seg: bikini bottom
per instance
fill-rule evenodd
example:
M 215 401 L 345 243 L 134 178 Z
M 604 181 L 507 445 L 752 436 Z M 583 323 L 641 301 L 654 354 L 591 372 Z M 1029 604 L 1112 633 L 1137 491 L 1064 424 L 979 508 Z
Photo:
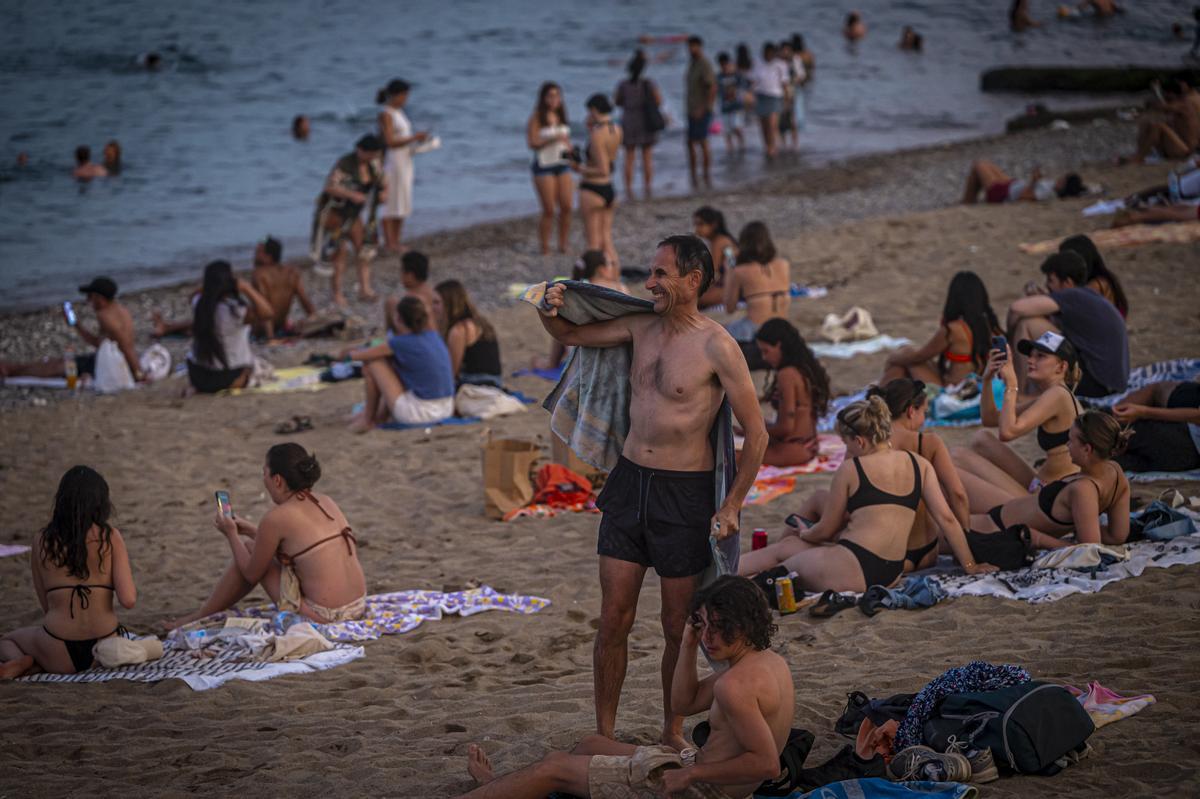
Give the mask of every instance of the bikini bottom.
M 903 570 L 904 560 L 889 560 L 881 558 L 866 548 L 851 541 L 841 539 L 837 544 L 848 549 L 857 560 L 863 575 L 865 586 L 869 588 L 874 585 L 889 586 L 899 577 Z
M 123 635 L 127 632 L 123 626 L 119 625 L 108 635 L 90 639 L 66 639 L 58 636 L 51 632 L 43 624 L 43 631 L 51 637 L 63 642 L 76 672 L 83 672 L 94 663 L 93 648 L 97 641 L 119 634 Z

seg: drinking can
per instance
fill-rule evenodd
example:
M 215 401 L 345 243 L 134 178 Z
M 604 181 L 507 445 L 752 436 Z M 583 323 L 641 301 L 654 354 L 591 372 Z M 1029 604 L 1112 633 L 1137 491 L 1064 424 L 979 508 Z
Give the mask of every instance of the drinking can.
M 767 546 L 768 538 L 766 531 L 760 527 L 753 530 L 752 541 L 752 550 L 758 550 Z
M 777 602 L 780 614 L 784 615 L 795 613 L 798 609 L 791 578 L 785 576 L 775 579 L 775 586 L 777 598 Z

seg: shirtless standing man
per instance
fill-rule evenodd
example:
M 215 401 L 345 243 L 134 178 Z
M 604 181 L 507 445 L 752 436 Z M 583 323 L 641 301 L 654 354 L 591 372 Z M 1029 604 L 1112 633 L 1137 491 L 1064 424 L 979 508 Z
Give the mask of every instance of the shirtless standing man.
M 633 799 L 651 794 L 688 799 L 739 799 L 749 796 L 762 782 L 779 776 L 779 758 L 788 736 L 794 711 L 794 685 L 787 662 L 770 649 L 770 638 L 775 629 L 763 593 L 745 577 L 725 576 L 695 594 L 682 634 L 683 649 L 676 666 L 672 697 L 677 708 L 689 715 L 707 712 L 711 731 L 702 749 L 678 753 L 665 746 L 638 747 L 597 736 L 586 737 L 571 753 L 553 752 L 534 765 L 495 779 L 489 759 L 476 744 L 468 748 L 468 771 L 482 786 L 462 798 L 540 799 L 553 791 L 606 799 Z M 696 656 L 701 645 L 713 659 L 727 662 L 730 668 L 698 680 Z M 648 771 L 646 779 L 637 781 L 633 775 Z
M 401 283 L 404 289 L 404 296 L 415 296 L 425 304 L 429 318 L 433 320 L 433 301 L 434 291 L 429 279 L 429 258 L 419 251 L 409 250 L 401 257 Z
M 97 349 L 105 339 L 110 339 L 116 343 L 127 364 L 135 381 L 142 382 L 139 357 L 134 345 L 135 337 L 133 319 L 128 310 L 116 300 L 117 284 L 107 277 L 97 277 L 88 284 L 79 287 L 80 292 L 86 295 L 87 301 L 95 312 L 99 328 L 98 333 L 93 333 L 77 322 L 73 325 L 80 338 Z M 22 376 L 45 377 L 61 377 L 65 375 L 64 362 L 62 358 L 45 357 L 38 361 L 21 363 L 15 362 L 0 362 L 0 383 L 5 377 Z M 74 356 L 78 375 L 95 374 L 96 364 L 96 354 Z
M 285 330 L 288 325 L 288 317 L 293 300 L 298 300 L 308 318 L 317 311 L 307 293 L 300 271 L 294 266 L 281 264 L 282 245 L 279 240 L 268 236 L 256 246 L 253 262 L 254 266 L 251 278 L 252 286 L 267 299 L 273 310 L 272 317 L 256 320 L 254 326 L 256 335 L 271 339 Z
M 663 743 L 681 750 L 686 744 L 682 736 L 682 718 L 672 707 L 672 681 L 688 606 L 700 575 L 710 564 L 709 532 L 722 539 L 739 532 L 739 511 L 758 471 L 767 445 L 767 434 L 746 362 L 736 342 L 721 326 L 698 311 L 698 299 L 713 281 L 714 269 L 707 245 L 695 235 L 674 235 L 659 243 L 645 287 L 654 297 L 653 313 L 634 314 L 594 324 L 575 325 L 557 316 L 566 289 L 560 283 L 547 289 L 541 320 L 548 333 L 565 346 L 611 347 L 632 344 L 630 427 L 619 462 L 610 475 L 597 503 L 603 512 L 598 538 L 601 615 L 593 656 L 597 733 L 606 738 L 614 738 L 616 714 L 628 660 L 627 638 L 636 616 L 639 594 L 647 568 L 653 567 L 660 577 L 665 645 L 662 663 L 664 710 Z M 746 435 L 738 474 L 721 508 L 714 508 L 714 454 L 709 443 L 709 434 L 725 395 Z

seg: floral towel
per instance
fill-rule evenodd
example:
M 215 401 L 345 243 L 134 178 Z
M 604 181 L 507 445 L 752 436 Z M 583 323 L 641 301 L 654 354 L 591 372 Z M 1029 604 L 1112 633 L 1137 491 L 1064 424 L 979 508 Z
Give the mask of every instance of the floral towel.
M 474 589 L 449 593 L 434 591 L 412 590 L 366 597 L 367 615 L 361 620 L 314 625 L 320 633 L 331 641 L 342 642 L 373 640 L 385 635 L 399 634 L 413 630 L 423 622 L 440 620 L 444 614 L 456 614 L 464 617 L 491 610 L 503 610 L 528 615 L 538 612 L 551 604 L 549 599 L 531 596 L 500 594 L 487 585 Z M 285 629 L 296 614 L 278 610 L 271 604 L 217 613 L 193 624 L 188 628 L 218 626 L 231 616 L 237 616 L 270 619 L 273 627 Z

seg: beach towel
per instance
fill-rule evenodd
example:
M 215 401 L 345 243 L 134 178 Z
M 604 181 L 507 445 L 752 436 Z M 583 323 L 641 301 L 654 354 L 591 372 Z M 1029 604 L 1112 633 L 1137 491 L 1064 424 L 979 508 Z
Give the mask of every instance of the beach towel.
M 1174 480 L 1177 481 L 1196 481 L 1200 482 L 1200 470 L 1190 470 L 1192 471 L 1174 472 L 1125 472 L 1127 479 L 1133 482 L 1148 482 Z
M 794 490 L 798 476 L 822 473 L 831 473 L 836 471 L 845 459 L 846 448 L 840 437 L 831 435 L 819 435 L 819 452 L 816 458 L 806 464 L 789 467 L 762 466 L 745 501 L 744 505 L 759 505 L 767 503 Z
M 1131 370 L 1127 387 L 1124 391 L 1103 397 L 1085 399 L 1086 404 L 1095 407 L 1111 407 L 1133 392 L 1150 384 L 1169 381 L 1179 381 L 1184 382 L 1193 380 L 1200 375 L 1200 358 L 1178 358 L 1154 363 Z
M 305 391 L 309 392 L 323 390 L 329 387 L 332 383 L 322 382 L 320 378 L 323 368 L 314 366 L 298 366 L 273 370 L 273 378 L 253 388 L 235 389 L 230 389 L 222 393 L 233 395 L 244 393 L 254 393 L 275 394 Z
M 0 544 L 0 557 L 5 557 L 19 555 L 29 551 L 31 547 L 23 545 L 18 545 Z
M 438 421 L 421 423 L 403 423 L 394 420 L 378 425 L 378 429 L 391 430 L 399 430 L 420 429 L 439 426 L 451 426 L 475 424 L 484 421 L 484 418 L 477 416 L 452 416 Z M 536 404 L 537 400 L 516 390 L 504 389 L 504 392 L 524 405 Z M 363 410 L 363 403 L 356 403 L 353 407 L 352 412 L 357 414 Z
M 435 591 L 409 590 L 366 597 L 366 613 L 363 619 L 326 624 L 312 625 L 326 638 L 334 642 L 346 643 L 373 640 L 385 635 L 401 634 L 411 631 L 426 621 L 438 621 L 446 614 L 466 617 L 490 610 L 501 610 L 529 615 L 548 607 L 552 601 L 540 597 L 501 594 L 486 585 L 478 588 L 448 593 Z M 240 617 L 268 619 L 277 628 L 287 628 L 288 622 L 303 618 L 289 612 L 277 610 L 274 605 L 268 604 L 220 612 L 187 626 L 184 631 L 221 625 L 228 618 Z
M 798 791 L 789 795 L 788 799 L 919 799 L 923 797 L 937 797 L 937 799 L 973 799 L 978 796 L 978 789 L 971 785 L 949 782 L 912 781 L 906 782 L 892 782 L 884 778 L 873 777 L 838 782 L 829 784 L 810 792 Z
M 288 662 L 265 662 L 248 659 L 246 651 L 238 646 L 227 644 L 192 650 L 181 641 L 168 639 L 163 645 L 164 653 L 162 658 L 142 664 L 107 668 L 96 666 L 73 675 L 40 674 L 19 678 L 25 682 L 52 683 L 89 683 L 113 680 L 127 680 L 139 682 L 156 682 L 168 679 L 180 679 L 195 691 L 202 691 L 217 687 L 231 680 L 263 681 L 290 674 L 302 674 L 334 668 L 364 656 L 363 647 L 343 644 L 335 646 L 332 650 L 311 655 L 302 659 Z
M 1063 686 L 1077 699 L 1093 721 L 1094 726 L 1098 729 L 1108 724 L 1128 717 L 1156 703 L 1156 698 L 1149 694 L 1125 698 L 1102 686 L 1098 681 L 1088 682 L 1087 691 L 1069 685 Z
M 1105 229 L 1089 232 L 1088 236 L 1100 250 L 1137 246 L 1150 243 L 1187 243 L 1200 240 L 1200 222 L 1181 222 L 1156 225 L 1133 225 L 1112 229 Z M 1048 255 L 1056 252 L 1065 237 L 1031 243 L 1023 243 L 1018 246 L 1022 252 L 1033 255 Z
M 551 413 L 550 430 L 587 464 L 607 472 L 613 470 L 620 456 L 630 427 L 629 410 L 631 394 L 630 377 L 633 347 L 626 345 L 606 348 L 575 347 L 568 357 L 562 377 L 542 405 Z M 567 289 L 559 315 L 568 322 L 582 324 L 604 321 L 635 313 L 653 313 L 653 303 L 593 284 L 570 280 L 561 282 Z M 715 507 L 721 507 L 734 478 L 735 468 L 731 406 L 726 398 L 718 411 L 709 437 L 714 453 L 714 477 Z M 735 572 L 740 556 L 740 536 L 736 534 L 719 541 L 718 546 L 731 570 Z M 528 288 L 521 299 L 541 308 L 548 285 L 542 282 Z M 701 583 L 713 575 L 711 568 L 702 579 Z
M 1124 546 L 1129 559 L 1081 569 L 1061 568 L 1033 568 L 978 575 L 964 575 L 947 555 L 940 558 L 938 565 L 919 574 L 934 576 L 951 597 L 966 596 L 992 596 L 1038 604 L 1056 601 L 1076 593 L 1094 593 L 1111 583 L 1139 576 L 1148 568 L 1164 568 L 1175 565 L 1200 563 L 1200 533 L 1162 541 L 1139 541 Z
M 549 368 L 528 368 L 518 370 L 512 373 L 512 377 L 532 376 L 556 383 L 561 379 L 566 364 L 565 361 L 557 367 Z
M 835 343 L 817 342 L 810 344 L 811 349 L 816 356 L 825 358 L 848 359 L 859 355 L 894 350 L 912 343 L 910 339 L 902 337 L 894 337 L 887 335 L 880 335 L 872 338 L 851 342 Z

